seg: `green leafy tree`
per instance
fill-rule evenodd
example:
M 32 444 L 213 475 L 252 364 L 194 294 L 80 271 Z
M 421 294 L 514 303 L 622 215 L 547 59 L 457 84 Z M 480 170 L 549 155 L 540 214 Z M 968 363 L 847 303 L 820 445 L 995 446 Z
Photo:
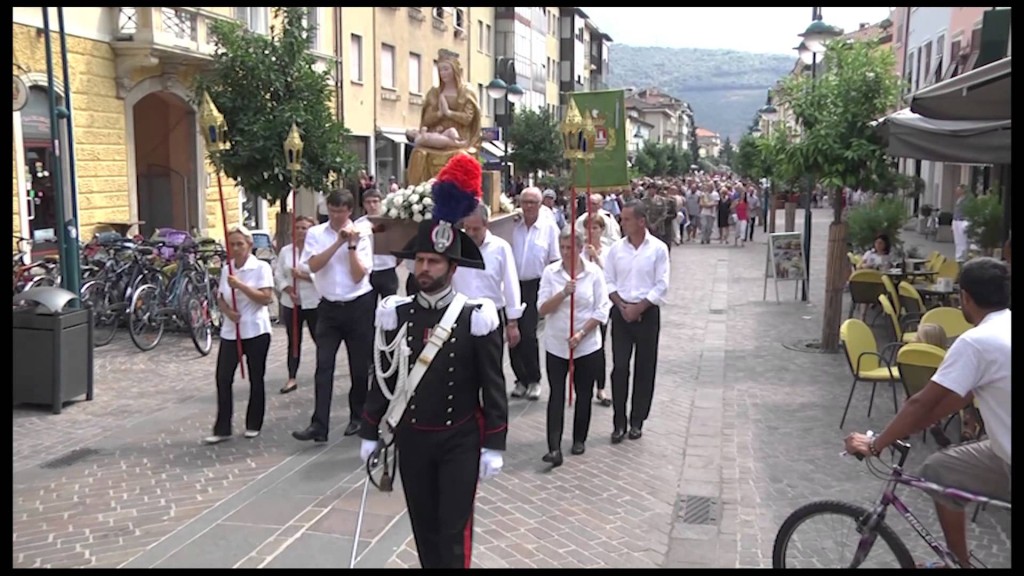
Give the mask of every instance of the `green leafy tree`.
M 686 174 L 693 163 L 693 158 L 689 150 L 670 145 L 647 141 L 638 153 L 634 162 L 634 166 L 640 176 L 649 177 L 681 176 Z
M 719 158 L 726 165 L 732 165 L 733 158 L 735 154 L 735 150 L 730 137 L 726 136 L 720 151 Z
M 672 176 L 683 176 L 688 173 L 693 162 L 693 157 L 689 150 L 683 148 L 671 147 L 669 174 Z
M 778 95 L 779 101 L 788 104 L 803 129 L 801 139 L 790 147 L 786 154 L 788 166 L 799 173 L 810 175 L 832 192 L 835 212 L 829 235 L 824 313 L 821 348 L 832 352 L 838 349 L 839 326 L 842 318 L 842 270 L 845 265 L 847 227 L 841 218 L 841 203 L 835 200 L 842 187 L 873 186 L 890 172 L 882 140 L 870 123 L 897 106 L 902 81 L 893 73 L 895 62 L 893 52 L 873 41 L 846 42 L 836 41 L 828 44 L 826 65 L 815 82 L 808 76 L 793 76 L 783 80 Z
M 758 139 L 750 134 L 746 134 L 738 141 L 736 152 L 732 160 L 731 166 L 736 173 L 745 178 L 757 180 L 765 176 L 761 167 L 761 152 L 758 147 Z
M 329 73 L 315 70 L 316 59 L 308 50 L 311 29 L 304 24 L 304 8 L 276 8 L 275 15 L 284 23 L 279 31 L 272 28 L 269 35 L 250 33 L 238 21 L 214 20 L 209 24 L 216 43 L 214 59 L 209 70 L 197 78 L 195 92 L 200 99 L 207 92 L 225 118 L 230 148 L 210 157 L 224 173 L 251 194 L 262 198 L 273 204 L 281 201 L 282 215 L 289 208 L 283 200 L 289 196 L 291 189 L 291 173 L 287 170 L 283 144 L 293 123 L 297 124 L 304 146 L 301 171 L 297 172 L 297 187 L 320 191 L 325 190 L 356 169 L 358 160 L 345 146 L 349 133 L 331 111 L 331 83 Z M 289 233 L 290 219 L 279 217 L 278 230 L 279 241 Z
M 523 108 L 516 113 L 509 134 L 508 141 L 514 148 L 510 160 L 516 165 L 518 174 L 532 174 L 541 170 L 546 172 L 554 171 L 563 165 L 563 145 L 558 123 L 546 109 L 539 111 Z

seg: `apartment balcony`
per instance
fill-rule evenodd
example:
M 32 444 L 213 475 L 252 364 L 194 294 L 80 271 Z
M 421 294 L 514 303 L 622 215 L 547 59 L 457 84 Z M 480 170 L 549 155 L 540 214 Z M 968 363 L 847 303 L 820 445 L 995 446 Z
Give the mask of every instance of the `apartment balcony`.
M 138 69 L 162 65 L 166 74 L 172 74 L 180 66 L 201 65 L 211 61 L 215 48 L 209 25 L 213 20 L 232 20 L 227 16 L 213 13 L 207 9 L 192 7 L 116 7 L 111 10 L 115 19 L 115 37 L 111 44 L 116 57 L 118 88 L 121 97 L 131 88 L 133 75 Z

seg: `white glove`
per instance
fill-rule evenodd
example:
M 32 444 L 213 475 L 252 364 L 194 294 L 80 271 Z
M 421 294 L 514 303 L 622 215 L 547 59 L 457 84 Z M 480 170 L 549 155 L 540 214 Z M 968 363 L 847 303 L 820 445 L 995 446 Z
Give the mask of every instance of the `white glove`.
M 502 451 L 494 450 L 483 448 L 481 452 L 479 476 L 481 480 L 487 480 L 499 474 L 503 466 L 503 460 Z
M 377 448 L 378 443 L 375 441 L 363 439 L 361 442 L 360 451 L 360 457 L 361 461 L 365 464 Z

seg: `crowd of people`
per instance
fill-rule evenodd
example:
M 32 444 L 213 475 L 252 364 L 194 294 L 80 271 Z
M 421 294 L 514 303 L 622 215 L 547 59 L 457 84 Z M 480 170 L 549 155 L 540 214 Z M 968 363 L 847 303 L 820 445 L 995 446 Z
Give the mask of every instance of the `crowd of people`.
M 403 475 L 434 474 L 434 482 L 403 485 L 423 567 L 468 567 L 476 477 L 488 478 L 502 470 L 509 400 L 538 401 L 548 389 L 545 463 L 561 467 L 567 385 L 576 392 L 569 454 L 584 454 L 596 406 L 610 408 L 610 443 L 641 440 L 655 392 L 661 313 L 670 292 L 670 248 L 688 243 L 746 245 L 765 211 L 758 185 L 723 175 L 692 174 L 688 177 L 638 181 L 620 192 L 567 197 L 557 191 L 525 186 L 516 196 L 519 212 L 508 241 L 490 232 L 490 210 L 481 203 L 452 221 L 426 221 L 403 252 L 374 254 L 374 229 L 366 216 L 380 215 L 382 194 L 373 187 L 360 193 L 364 217 L 355 220 L 356 197 L 341 189 L 326 196 L 327 221 L 297 218 L 296 243 L 281 248 L 276 271 L 252 255 L 252 235 L 242 226 L 227 234 L 232 266 L 223 270 L 218 302 L 225 315 L 216 372 L 218 409 L 210 445 L 232 438 L 232 385 L 236 369 L 244 360 L 251 389 L 244 436 L 259 436 L 265 410 L 264 383 L 272 329 L 267 308 L 278 290 L 288 339 L 288 378 L 280 390 L 283 395 L 298 389 L 297 371 L 303 348 L 302 327 L 306 325 L 315 348 L 314 407 L 309 424 L 291 434 L 299 441 L 328 441 L 337 351 L 345 343 L 350 379 L 347 436 L 359 435 L 364 462 L 387 447 L 381 434 L 393 429 Z M 978 337 L 994 339 L 995 352 L 1009 357 L 1008 322 L 1008 273 L 988 259 L 964 267 L 965 315 L 979 327 L 958 338 L 936 380 L 935 400 L 910 421 L 911 402 L 876 440 L 854 434 L 847 442 L 848 451 L 874 455 L 890 441 L 941 421 L 949 392 L 981 398 L 982 412 L 1003 405 L 1003 373 L 995 374 L 997 394 L 986 393 L 989 383 L 954 366 Z M 956 472 L 960 457 L 983 458 L 1001 481 L 968 486 L 1009 499 L 1009 484 L 1000 479 L 1009 461 L 1009 439 L 1000 427 L 994 444 L 928 462 L 937 477 L 964 484 Z M 958 536 L 963 516 L 941 509 L 943 525 L 959 558 L 964 549 Z M 865 259 L 874 265 L 888 257 L 889 239 L 881 236 Z M 408 373 L 396 375 L 397 359 L 380 360 L 395 349 L 408 357 Z M 945 348 L 946 338 L 923 325 L 918 338 Z M 506 349 L 515 375 L 510 390 L 500 367 Z M 403 296 L 399 296 L 398 266 L 404 263 L 411 269 Z M 399 395 L 400 382 L 413 390 Z

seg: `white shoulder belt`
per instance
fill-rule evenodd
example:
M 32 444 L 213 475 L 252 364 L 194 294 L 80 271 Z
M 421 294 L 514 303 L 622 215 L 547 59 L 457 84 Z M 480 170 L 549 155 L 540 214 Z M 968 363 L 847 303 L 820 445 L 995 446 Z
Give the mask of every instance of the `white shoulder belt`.
M 440 349 L 450 338 L 452 328 L 466 305 L 469 297 L 457 292 L 441 319 L 432 331 L 426 344 L 411 370 L 407 366 L 411 352 L 406 344 L 407 324 L 403 324 L 391 343 L 384 342 L 384 328 L 377 327 L 374 357 L 375 372 L 380 389 L 390 403 L 378 431 L 381 439 L 386 446 L 391 443 L 395 430 L 402 418 L 407 407 L 423 377 Z M 397 375 L 393 394 L 389 392 L 385 380 L 393 374 Z M 386 354 L 391 360 L 388 371 L 383 370 L 380 361 L 380 354 Z

